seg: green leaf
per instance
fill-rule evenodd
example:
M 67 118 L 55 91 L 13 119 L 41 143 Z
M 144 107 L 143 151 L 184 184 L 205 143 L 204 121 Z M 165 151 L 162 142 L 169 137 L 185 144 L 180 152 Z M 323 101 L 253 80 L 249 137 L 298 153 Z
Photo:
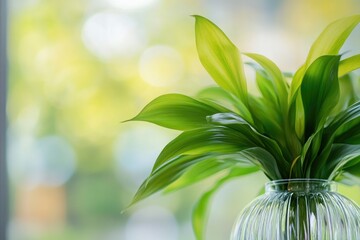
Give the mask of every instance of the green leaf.
M 344 125 L 343 128 L 340 134 L 336 136 L 335 141 L 337 143 L 359 144 L 360 144 L 360 119 L 357 120 L 347 125 L 349 125 L 350 126 Z
M 244 169 L 256 171 L 260 168 L 256 167 L 247 160 L 242 159 L 238 153 L 234 152 L 235 153 L 213 155 L 209 156 L 209 158 L 202 161 L 190 167 L 180 178 L 165 189 L 165 192 L 170 192 L 175 191 L 193 184 L 205 179 L 209 177 L 215 176 L 219 173 L 220 174 L 230 168 L 235 168 L 235 166 Z
M 350 109 L 354 110 L 352 111 L 348 111 L 346 112 L 351 112 L 351 114 L 347 114 L 348 116 L 344 122 L 340 123 L 338 128 L 336 128 L 335 133 L 336 133 L 335 140 L 333 140 L 337 143 L 360 144 L 360 105 L 358 104 L 354 104 Z
M 217 124 L 222 126 L 226 126 L 231 129 L 235 132 L 240 132 L 246 136 L 248 140 L 253 144 L 249 146 L 259 147 L 259 153 L 263 159 L 259 159 L 261 167 L 271 179 L 285 178 L 288 176 L 279 176 L 280 173 L 284 174 L 288 174 L 290 168 L 289 163 L 285 160 L 282 152 L 278 144 L 272 139 L 256 131 L 255 129 L 239 116 L 232 113 L 220 113 L 208 117 L 209 123 Z M 255 159 L 249 155 L 248 155 L 249 159 Z M 255 160 L 254 164 L 259 165 Z M 268 162 L 271 162 L 271 165 L 268 165 Z
M 299 93 L 299 88 L 302 82 L 303 77 L 306 71 L 305 64 L 298 69 L 294 75 L 290 88 L 290 92 L 288 100 L 289 100 L 288 108 L 287 121 L 288 126 L 287 127 L 288 135 L 287 139 L 288 145 L 293 157 L 297 157 L 301 151 L 301 146 L 304 142 L 305 121 L 303 103 L 301 97 Z
M 181 154 L 193 154 L 220 153 L 224 154 L 233 153 L 254 145 L 247 135 L 238 131 L 233 131 L 232 129 L 225 126 L 209 126 L 211 127 L 197 129 L 184 132 L 167 144 L 158 157 L 154 165 L 153 170 L 154 171 L 163 165 L 168 163 Z
M 357 91 L 359 91 L 359 89 L 356 85 L 355 79 L 350 75 L 349 74 L 342 76 L 339 80 L 340 91 L 340 95 L 339 100 L 331 115 L 335 115 L 347 108 L 351 105 L 357 101 Z
M 213 187 L 201 196 L 201 197 L 194 207 L 192 221 L 193 225 L 193 229 L 197 240 L 201 240 L 205 239 L 205 233 L 206 225 L 209 213 L 209 206 L 214 195 L 224 184 L 235 177 L 252 173 L 254 170 L 254 168 L 233 168 L 226 176 L 216 182 Z
M 295 131 L 299 139 L 303 140 L 304 139 L 305 125 L 305 115 L 304 111 L 303 102 L 300 94 L 297 94 L 296 101 L 295 99 L 295 104 L 291 107 L 294 107 L 293 109 L 291 108 L 290 111 L 294 109 L 295 110 L 294 117 L 295 118 L 289 119 L 290 124 L 293 123 L 294 123 Z
M 318 37 L 311 47 L 306 62 L 303 66 L 299 68 L 294 77 L 292 82 L 291 87 L 289 98 L 290 105 L 294 100 L 295 102 L 296 93 L 301 84 L 304 74 L 308 67 L 318 58 L 325 55 L 335 55 L 339 54 L 339 51 L 348 37 L 355 27 L 359 24 L 360 20 L 360 15 L 355 15 L 348 17 L 339 19 L 328 25 Z
M 274 90 L 273 82 L 272 81 L 269 77 L 265 70 L 260 67 L 259 65 L 252 63 L 247 63 L 255 70 L 256 74 L 256 82 L 258 89 L 259 89 L 264 101 L 268 106 L 272 106 L 272 115 L 279 115 L 275 113 L 279 113 L 278 108 L 278 98 L 276 93 Z M 250 104 L 252 108 L 252 111 L 254 111 L 252 104 Z
M 305 73 L 307 69 L 307 66 L 304 64 L 296 71 L 293 77 L 290 87 L 290 93 L 288 98 L 289 106 L 294 105 L 294 103 L 296 100 L 298 94 L 299 88 L 300 87 Z
M 345 59 L 341 61 L 340 60 L 339 71 L 338 76 L 340 77 L 345 75 L 355 70 L 360 68 L 360 54 L 358 54 L 351 57 Z
M 207 152 L 202 154 L 185 155 L 178 155 L 170 161 L 167 162 L 151 172 L 149 176 L 142 184 L 135 195 L 131 204 L 132 205 L 145 198 L 159 191 L 164 189 L 169 186 L 176 181 L 185 174 L 190 168 L 190 173 L 192 167 L 204 161 L 204 162 L 209 163 L 213 161 L 218 162 L 222 161 L 228 168 L 230 163 L 236 168 L 240 167 L 248 170 L 246 171 L 255 171 L 258 169 L 253 166 L 247 166 L 243 165 L 244 161 L 248 159 L 241 159 L 242 155 L 238 155 L 237 154 L 238 158 L 228 157 L 225 155 L 217 153 L 211 153 Z
M 208 214 L 210 202 L 215 192 L 219 189 L 221 185 L 218 181 L 209 191 L 203 194 L 196 204 L 193 211 L 192 218 L 192 224 L 194 233 L 197 240 L 201 240 L 205 239 L 206 226 L 208 218 Z
M 287 113 L 288 86 L 286 82 L 281 71 L 277 66 L 277 65 L 267 58 L 266 57 L 259 54 L 250 53 L 246 53 L 245 55 L 251 58 L 261 65 L 264 69 L 272 83 L 272 87 L 270 89 L 275 95 L 277 98 L 277 105 L 278 105 L 281 112 L 285 114 Z
M 245 105 L 237 98 L 233 95 L 226 91 L 222 88 L 215 86 L 216 87 L 213 86 L 202 89 L 196 96 L 196 98 L 201 100 L 201 101 L 206 103 L 210 102 L 214 102 L 217 104 L 225 107 L 232 111 L 237 113 L 250 123 L 254 123 L 253 122 L 251 114 Z
M 340 56 L 322 56 L 315 61 L 307 70 L 301 85 L 301 94 L 304 108 L 305 124 L 305 138 L 307 138 L 313 134 L 318 128 L 318 127 L 323 125 L 332 110 L 337 104 L 339 97 L 339 85 L 337 75 Z
M 338 175 L 340 174 L 341 169 L 345 167 L 346 165 L 349 169 L 350 167 L 360 163 L 360 145 L 340 144 L 333 144 L 332 148 L 327 161 L 327 164 L 322 167 L 324 168 L 318 169 L 319 175 L 319 176 L 323 178 L 329 176 L 330 180 L 334 178 Z
M 209 156 L 199 155 L 182 155 L 165 165 L 164 165 L 151 173 L 149 177 L 145 180 L 139 188 L 134 197 L 130 206 L 147 197 L 163 189 L 175 181 L 184 174 L 185 171 L 191 166 L 207 158 Z
M 275 105 L 270 101 L 264 98 L 259 98 L 252 96 L 248 99 L 251 106 L 251 110 L 255 124 L 251 126 L 253 126 L 258 132 L 265 133 L 274 137 L 280 140 L 283 135 L 282 130 L 283 130 L 283 126 L 281 118 L 281 114 L 279 114 L 279 111 Z
M 282 172 L 278 169 L 280 168 L 276 160 L 268 151 L 263 148 L 259 147 L 252 147 L 254 148 L 249 148 L 242 151 L 238 154 L 241 154 L 243 159 L 247 159 L 255 165 L 260 167 L 265 174 L 269 179 L 278 179 L 287 178 L 287 176 L 282 176 L 283 172 Z
M 339 113 L 329 122 L 327 126 L 325 126 L 325 131 L 328 136 L 337 134 L 336 138 L 335 139 L 336 142 L 341 142 L 341 139 L 344 140 L 348 137 L 349 137 L 354 133 L 352 128 L 343 128 L 345 127 L 349 124 L 351 124 L 351 122 L 360 118 L 360 101 L 358 101 L 346 109 Z M 354 125 L 355 129 L 356 129 L 360 126 L 358 125 Z
M 360 22 L 360 15 L 355 15 L 348 17 L 339 19 L 328 25 L 315 41 L 312 46 L 307 57 L 306 66 L 310 66 L 312 63 L 314 61 L 321 56 L 326 55 L 337 55 L 342 46 L 353 30 Z
M 293 75 L 284 75 L 274 63 L 262 55 L 251 53 L 245 54 L 256 62 L 251 64 L 256 72 L 256 81 L 262 96 L 253 95 L 248 92 L 241 56 L 238 50 L 221 29 L 204 17 L 195 16 L 196 45 L 200 61 L 219 87 L 208 88 L 199 93 L 196 99 L 179 94 L 170 94 L 159 97 L 148 104 L 133 120 L 147 121 L 166 127 L 184 131 L 166 146 L 159 155 L 149 176 L 140 187 L 134 198 L 134 203 L 160 190 L 174 191 L 213 176 L 218 181 L 199 201 L 194 210 L 193 221 L 195 233 L 198 239 L 203 239 L 209 204 L 214 193 L 229 179 L 261 169 L 270 180 L 299 177 L 351 179 L 360 179 L 360 111 L 359 90 L 351 72 L 360 68 L 360 54 L 356 55 L 340 61 L 339 51 L 347 38 L 360 21 L 360 14 L 333 22 L 320 35 L 311 48 L 306 61 Z M 289 78 L 293 78 L 290 89 L 287 82 Z
M 206 120 L 206 116 L 214 114 L 220 112 L 228 112 L 229 110 L 214 103 L 210 104 L 206 104 L 184 95 L 178 94 L 167 94 L 159 97 L 155 99 L 148 104 L 143 109 L 138 115 L 128 121 L 145 121 L 149 122 L 168 128 L 179 130 L 185 130 L 197 128 L 202 127 L 207 124 Z
M 223 32 L 220 28 L 206 18 L 196 15 L 194 16 L 196 20 L 195 25 L 196 44 L 199 57 L 202 64 L 218 85 L 227 91 L 231 92 L 243 102 L 245 106 L 248 106 L 246 81 L 241 57 L 237 48 Z
M 327 172 L 328 176 L 331 174 L 329 171 L 325 171 L 325 166 L 329 165 L 331 161 L 329 158 L 331 158 L 333 154 L 331 152 L 333 148 L 333 143 L 352 143 L 352 140 L 356 143 L 360 143 L 360 138 L 356 139 L 357 134 L 356 135 L 356 131 L 360 132 L 359 131 L 360 115 L 360 102 L 358 102 L 343 111 L 339 113 L 322 129 L 316 133 L 317 140 L 313 143 L 317 146 L 313 146 L 311 147 L 317 151 L 313 151 L 313 155 L 317 153 L 316 161 L 314 155 L 311 159 L 311 165 L 306 169 L 311 170 L 311 174 L 306 177 L 324 177 Z M 351 140 L 351 137 L 355 137 L 356 138 Z
M 322 139 L 323 133 L 323 129 L 319 129 L 318 131 L 310 136 L 305 143 L 301 153 L 300 160 L 302 168 L 302 174 L 305 174 L 305 178 L 309 178 L 313 177 L 312 174 L 312 170 L 316 171 L 317 167 L 316 166 L 317 162 L 315 162 L 318 155 L 321 150 Z M 332 143 L 333 142 L 327 142 L 330 148 Z M 297 176 L 300 177 L 304 177 L 302 176 Z
M 295 129 L 290 123 L 288 113 L 287 100 L 288 88 L 283 76 L 279 69 L 269 60 L 264 57 L 257 55 L 253 55 L 260 63 L 262 61 L 264 68 L 252 63 L 248 64 L 256 70 L 256 83 L 263 97 L 256 97 L 249 95 L 249 101 L 251 108 L 251 112 L 255 123 L 253 126 L 260 132 L 272 136 L 272 138 L 277 140 L 287 158 L 291 159 L 298 155 L 300 151 L 300 144 L 296 136 Z M 284 88 L 283 91 L 277 89 Z M 266 72 L 274 72 L 271 74 Z M 279 88 L 275 86 L 279 84 Z
M 344 175 L 346 175 L 346 173 L 350 174 L 355 177 L 357 177 L 357 184 L 360 185 L 360 163 L 355 164 L 357 165 L 353 165 L 347 168 L 346 169 L 346 165 L 344 169 L 345 173 Z

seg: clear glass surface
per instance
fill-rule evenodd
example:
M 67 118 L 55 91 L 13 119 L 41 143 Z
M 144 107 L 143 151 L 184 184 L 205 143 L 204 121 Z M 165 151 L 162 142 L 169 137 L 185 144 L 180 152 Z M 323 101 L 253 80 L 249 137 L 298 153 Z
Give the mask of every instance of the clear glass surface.
M 270 182 L 266 184 L 266 193 L 253 201 L 244 209 L 234 226 L 231 238 L 233 240 L 300 240 L 338 240 L 342 239 L 351 240 L 360 240 L 360 209 L 354 202 L 338 193 L 336 183 L 331 181 L 316 179 L 292 179 L 290 180 L 279 180 Z

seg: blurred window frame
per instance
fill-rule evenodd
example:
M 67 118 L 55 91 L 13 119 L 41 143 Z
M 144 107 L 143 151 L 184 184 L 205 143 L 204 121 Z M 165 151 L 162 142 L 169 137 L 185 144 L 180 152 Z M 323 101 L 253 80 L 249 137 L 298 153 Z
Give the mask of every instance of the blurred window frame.
M 7 50 L 7 37 L 8 21 L 7 0 L 0 0 L 0 239 L 7 239 L 8 220 L 9 218 L 8 211 L 8 178 L 6 158 L 6 130 L 7 125 L 6 110 L 7 88 L 8 65 Z

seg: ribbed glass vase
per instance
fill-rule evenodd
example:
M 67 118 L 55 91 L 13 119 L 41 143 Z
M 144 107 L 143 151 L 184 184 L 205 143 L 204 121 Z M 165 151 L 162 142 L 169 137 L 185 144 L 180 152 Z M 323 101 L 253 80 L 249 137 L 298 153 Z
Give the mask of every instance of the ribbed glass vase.
M 337 193 L 337 186 L 335 182 L 317 179 L 293 179 L 289 180 L 279 180 L 270 182 L 266 184 L 266 190 L 265 194 L 259 197 L 252 202 L 245 208 L 235 224 L 231 238 L 233 240 L 360 240 L 360 208 L 353 202 L 347 198 Z

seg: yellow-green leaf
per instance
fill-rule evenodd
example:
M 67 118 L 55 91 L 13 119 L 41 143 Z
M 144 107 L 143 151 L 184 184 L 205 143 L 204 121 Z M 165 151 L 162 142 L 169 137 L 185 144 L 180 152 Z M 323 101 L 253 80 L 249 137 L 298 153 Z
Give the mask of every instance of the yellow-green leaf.
M 359 68 L 360 68 L 360 54 L 358 54 L 351 57 L 345 59 L 341 61 L 340 62 L 338 76 L 340 77 L 345 75 Z
M 196 45 L 200 61 L 204 67 L 218 85 L 224 89 L 232 93 L 240 99 L 247 107 L 247 89 L 245 76 L 243 68 L 243 65 L 240 54 L 237 48 L 229 39 L 222 30 L 209 20 L 201 16 L 195 15 L 196 22 L 195 23 Z
M 287 110 L 288 91 L 288 87 L 283 75 L 281 71 L 277 66 L 277 65 L 267 58 L 266 57 L 259 54 L 251 53 L 246 53 L 245 55 L 251 58 L 261 65 L 264 69 L 267 74 L 268 74 L 269 78 L 272 82 L 273 86 L 269 90 L 273 92 L 277 98 L 279 108 L 282 113 L 286 114 Z
M 339 51 L 348 37 L 355 27 L 359 24 L 360 20 L 360 15 L 356 15 L 340 19 L 328 25 L 315 41 L 312 46 L 307 57 L 306 66 L 310 66 L 311 63 L 321 56 L 326 55 L 338 55 Z
M 308 54 L 306 62 L 303 66 L 299 68 L 294 77 L 292 82 L 290 92 L 289 99 L 290 105 L 294 101 L 296 97 L 296 93 L 301 84 L 304 74 L 307 69 L 315 60 L 321 56 L 326 55 L 337 55 L 342 46 L 353 30 L 360 22 L 360 15 L 354 15 L 346 18 L 342 18 L 329 24 L 318 37 L 313 44 Z

